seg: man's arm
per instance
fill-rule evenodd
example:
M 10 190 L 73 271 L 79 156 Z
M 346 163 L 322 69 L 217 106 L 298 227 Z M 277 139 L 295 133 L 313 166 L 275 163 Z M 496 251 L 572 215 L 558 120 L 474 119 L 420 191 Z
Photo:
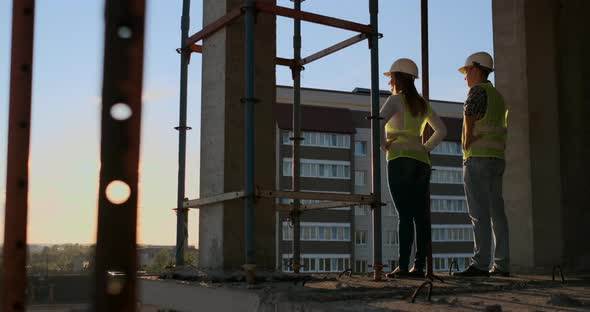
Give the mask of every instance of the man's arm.
M 475 122 L 483 118 L 486 112 L 487 108 L 487 95 L 484 88 L 480 86 L 475 86 L 469 90 L 468 97 L 464 105 L 463 138 L 464 136 L 463 149 L 468 149 L 472 142 L 478 138 L 473 135 L 475 124 Z
M 474 130 L 475 123 L 478 119 L 474 116 L 469 116 L 465 115 L 464 118 L 464 126 L 463 124 L 464 137 L 465 139 L 463 143 L 463 148 L 464 150 L 468 149 L 471 144 L 475 139 L 473 135 L 473 128 Z

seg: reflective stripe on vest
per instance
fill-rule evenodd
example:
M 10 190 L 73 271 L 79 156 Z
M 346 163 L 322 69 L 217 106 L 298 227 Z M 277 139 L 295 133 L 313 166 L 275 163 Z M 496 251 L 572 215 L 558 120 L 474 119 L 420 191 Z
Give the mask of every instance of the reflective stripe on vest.
M 507 109 L 502 97 L 490 83 L 479 84 L 486 91 L 487 99 L 487 109 L 484 117 L 476 122 L 473 131 L 474 139 L 468 149 L 463 151 L 463 158 L 466 159 L 470 157 L 483 157 L 504 158 L 504 153 L 506 142 L 507 129 L 506 119 Z

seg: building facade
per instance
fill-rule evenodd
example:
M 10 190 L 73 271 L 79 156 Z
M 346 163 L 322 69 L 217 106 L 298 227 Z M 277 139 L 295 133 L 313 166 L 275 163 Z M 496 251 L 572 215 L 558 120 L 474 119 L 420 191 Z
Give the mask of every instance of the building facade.
M 370 90 L 358 88 L 350 92 L 302 88 L 301 128 L 304 139 L 301 144 L 301 190 L 347 194 L 371 194 L 371 149 L 369 116 L 370 110 Z M 435 271 L 446 271 L 454 259 L 461 269 L 468 264 L 473 248 L 473 235 L 464 196 L 463 187 L 460 137 L 462 121 L 462 103 L 431 101 L 433 108 L 442 118 L 448 129 L 447 139 L 432 152 L 433 169 L 431 183 L 431 194 L 433 261 Z M 372 214 L 369 206 L 357 206 L 308 211 L 301 214 L 301 254 L 302 272 L 340 272 L 349 268 L 356 272 L 369 272 L 372 260 Z M 277 89 L 277 103 L 275 110 L 277 125 L 277 189 L 291 190 L 292 108 L 293 88 L 280 85 Z M 398 256 L 398 216 L 387 186 L 385 154 L 381 152 L 382 191 L 382 227 L 383 261 L 388 271 L 396 267 Z M 277 244 L 277 267 L 286 272 L 292 271 L 291 266 L 293 230 L 288 212 L 276 212 Z M 390 93 L 383 90 L 381 97 L 381 105 Z M 301 203 L 314 203 L 309 200 Z M 282 200 L 283 205 L 290 202 Z

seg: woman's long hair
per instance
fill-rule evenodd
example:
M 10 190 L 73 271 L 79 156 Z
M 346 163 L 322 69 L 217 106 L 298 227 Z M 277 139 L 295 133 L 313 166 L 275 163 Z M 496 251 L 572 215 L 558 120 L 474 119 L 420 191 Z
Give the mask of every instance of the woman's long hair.
M 395 88 L 397 92 L 402 92 L 406 99 L 411 115 L 415 117 L 425 115 L 427 112 L 427 104 L 425 100 L 420 96 L 415 86 L 414 81 L 414 77 L 408 74 L 399 72 L 394 72 L 393 74 L 395 77 Z

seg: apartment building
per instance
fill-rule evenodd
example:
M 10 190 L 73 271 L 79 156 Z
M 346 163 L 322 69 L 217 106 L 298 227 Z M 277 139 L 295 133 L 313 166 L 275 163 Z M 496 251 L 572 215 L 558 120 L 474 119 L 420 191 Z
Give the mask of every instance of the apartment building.
M 301 190 L 323 192 L 366 194 L 371 193 L 371 183 L 370 122 L 368 118 L 370 111 L 370 90 L 357 88 L 350 92 L 302 88 L 302 129 L 304 140 L 301 145 Z M 439 101 L 431 101 L 433 108 L 442 118 L 448 129 L 447 139 L 432 153 L 433 169 L 431 182 L 433 255 L 435 271 L 446 271 L 453 260 L 457 261 L 460 268 L 465 267 L 472 252 L 472 242 L 473 236 L 465 202 L 462 182 L 460 137 L 461 129 L 462 103 Z M 301 215 L 301 255 L 304 272 L 339 272 L 349 268 L 356 272 L 368 272 L 372 263 L 372 218 L 370 206 L 357 206 L 308 211 Z M 290 191 L 291 183 L 292 113 L 293 91 L 291 87 L 279 86 L 277 90 L 277 103 L 275 111 L 277 122 L 277 188 Z M 383 262 L 387 265 L 386 272 L 397 266 L 398 250 L 397 213 L 387 187 L 385 154 L 381 153 L 382 183 L 382 202 L 386 203 L 382 211 Z M 277 268 L 287 272 L 291 271 L 292 243 L 293 233 L 289 212 L 278 212 L 276 217 L 277 237 Z M 391 93 L 381 91 L 381 105 Z

